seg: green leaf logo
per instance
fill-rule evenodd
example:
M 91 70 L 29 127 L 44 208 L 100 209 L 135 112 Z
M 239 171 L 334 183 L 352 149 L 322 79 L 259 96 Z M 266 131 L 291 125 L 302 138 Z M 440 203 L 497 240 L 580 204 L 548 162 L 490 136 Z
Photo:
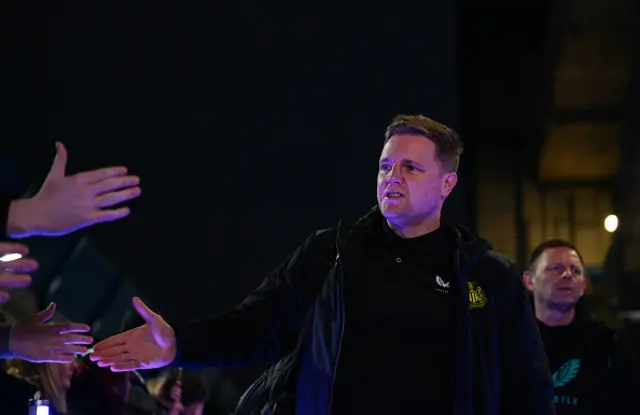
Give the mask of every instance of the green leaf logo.
M 560 387 L 564 386 L 576 377 L 580 368 L 581 360 L 579 359 L 571 359 L 562 365 L 553 375 L 554 388 Z

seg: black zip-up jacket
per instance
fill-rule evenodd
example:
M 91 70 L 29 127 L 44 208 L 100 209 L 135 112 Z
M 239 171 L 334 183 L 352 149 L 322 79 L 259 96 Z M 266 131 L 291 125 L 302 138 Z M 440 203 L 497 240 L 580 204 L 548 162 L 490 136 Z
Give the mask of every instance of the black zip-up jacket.
M 235 414 L 283 414 L 330 415 L 335 372 L 339 362 L 341 341 L 345 327 L 345 313 L 343 279 L 348 277 L 360 259 L 361 242 L 372 226 L 381 226 L 382 216 L 375 208 L 353 225 L 341 223 L 335 228 L 314 233 L 250 295 L 235 310 L 203 320 L 175 327 L 178 345 L 178 356 L 174 364 L 185 366 L 211 365 L 221 367 L 241 366 L 261 362 L 278 362 L 254 382 L 241 400 Z M 452 384 L 455 415 L 533 414 L 538 415 L 554 415 L 553 386 L 538 328 L 517 270 L 506 258 L 492 251 L 488 242 L 454 226 L 458 238 L 455 262 L 458 277 L 451 280 L 450 287 L 455 303 L 452 319 L 454 326 Z

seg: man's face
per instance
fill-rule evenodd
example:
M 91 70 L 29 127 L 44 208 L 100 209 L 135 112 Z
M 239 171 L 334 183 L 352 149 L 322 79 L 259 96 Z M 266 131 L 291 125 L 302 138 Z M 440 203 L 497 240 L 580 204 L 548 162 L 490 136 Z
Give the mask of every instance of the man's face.
M 392 225 L 405 226 L 415 225 L 432 218 L 439 218 L 443 202 L 450 193 L 457 182 L 457 173 L 442 171 L 441 163 L 437 160 L 436 144 L 424 136 L 407 134 L 393 135 L 385 145 L 380 157 L 377 185 L 377 197 L 379 207 L 383 215 Z
M 533 294 L 535 299 L 551 305 L 568 308 L 573 308 L 584 293 L 587 285 L 584 267 L 576 250 L 564 247 L 546 249 L 534 265 L 534 269 L 526 272 L 523 277 L 525 285 Z

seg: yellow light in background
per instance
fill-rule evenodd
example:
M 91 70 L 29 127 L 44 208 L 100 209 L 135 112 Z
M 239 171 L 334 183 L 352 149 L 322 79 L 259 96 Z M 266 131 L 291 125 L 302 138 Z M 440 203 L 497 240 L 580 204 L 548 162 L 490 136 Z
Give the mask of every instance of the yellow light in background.
M 0 262 L 7 262 L 16 260 L 22 258 L 22 255 L 18 253 L 11 253 L 7 254 L 3 255 L 5 256 L 0 257 Z
M 619 223 L 618 218 L 616 215 L 609 215 L 605 218 L 604 223 L 604 227 L 607 232 L 612 233 L 616 231 Z

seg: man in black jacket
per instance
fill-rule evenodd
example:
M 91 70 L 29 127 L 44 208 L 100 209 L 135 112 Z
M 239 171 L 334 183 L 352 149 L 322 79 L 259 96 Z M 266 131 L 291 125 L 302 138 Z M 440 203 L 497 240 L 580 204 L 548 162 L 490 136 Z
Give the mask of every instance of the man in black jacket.
M 379 164 L 377 206 L 354 224 L 341 223 L 335 228 L 314 233 L 235 310 L 179 327 L 173 327 L 135 298 L 134 306 L 147 323 L 97 344 L 91 359 L 116 371 L 158 367 L 170 364 L 227 366 L 269 361 L 278 363 L 257 380 L 241 401 L 236 414 L 297 414 L 312 415 L 371 413 L 490 414 L 553 414 L 552 387 L 542 344 L 519 274 L 507 259 L 493 252 L 486 241 L 457 226 L 440 226 L 441 205 L 455 186 L 462 143 L 454 130 L 423 116 L 397 116 L 387 130 Z
M 139 177 L 128 175 L 125 167 L 109 167 L 70 175 L 66 175 L 67 151 L 62 143 L 56 143 L 56 156 L 49 173 L 37 194 L 30 198 L 14 198 L 0 195 L 0 257 L 7 259 L 4 255 L 21 256 L 18 260 L 0 261 L 0 304 L 9 300 L 8 289 L 28 286 L 31 281 L 28 274 L 37 268 L 37 263 L 32 259 L 26 257 L 28 250 L 26 246 L 11 242 L 2 242 L 4 238 L 17 239 L 33 236 L 60 236 L 96 224 L 120 219 L 128 215 L 129 209 L 125 207 L 108 208 L 134 198 L 140 194 Z M 33 362 L 71 362 L 76 354 L 86 353 L 85 345 L 93 343 L 92 337 L 81 334 L 89 331 L 90 327 L 84 324 L 74 323 L 42 324 L 53 317 L 56 304 L 52 304 L 29 321 L 22 321 L 14 326 L 0 323 L 0 358 L 16 357 Z
M 640 406 L 634 395 L 640 387 L 637 376 L 638 368 L 629 352 L 631 348 L 621 342 L 617 333 L 591 317 L 580 301 L 588 284 L 582 256 L 570 242 L 558 239 L 543 242 L 532 252 L 527 270 L 523 275 L 524 284 L 532 292 L 535 311 L 553 376 L 555 392 L 554 399 L 557 414 L 564 415 L 636 414 L 640 412 Z

